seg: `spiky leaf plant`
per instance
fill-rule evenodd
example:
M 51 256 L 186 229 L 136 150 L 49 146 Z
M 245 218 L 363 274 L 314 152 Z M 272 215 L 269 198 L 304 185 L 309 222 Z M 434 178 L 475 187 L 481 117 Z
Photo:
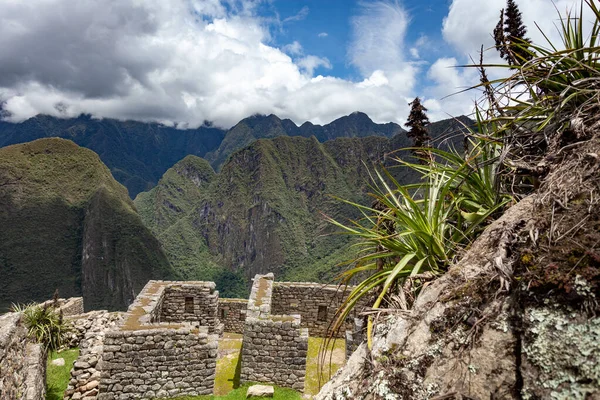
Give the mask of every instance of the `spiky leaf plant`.
M 519 52 L 527 56 L 519 65 L 510 66 L 516 71 L 507 78 L 500 79 L 486 83 L 492 87 L 496 96 L 493 116 L 490 120 L 498 124 L 497 137 L 502 137 L 506 142 L 507 164 L 513 172 L 518 169 L 528 171 L 533 175 L 543 173 L 543 165 L 540 165 L 541 157 L 549 151 L 555 152 L 566 142 L 572 141 L 572 138 L 562 139 L 565 134 L 575 134 L 576 139 L 583 139 L 585 129 L 573 132 L 573 121 L 577 122 L 579 127 L 589 126 L 595 121 L 600 110 L 600 47 L 598 42 L 600 31 L 600 11 L 596 3 L 590 0 L 581 3 L 577 17 L 570 11 L 563 16 L 559 14 L 559 32 L 561 36 L 562 46 L 553 43 L 543 31 L 547 44 L 543 45 L 532 43 L 515 43 L 511 45 Z M 589 9 L 593 17 L 589 32 L 585 32 L 584 26 L 590 19 L 584 17 L 584 6 Z M 479 66 L 473 65 L 469 67 L 491 67 L 510 68 L 505 65 L 488 65 Z
M 375 291 L 375 299 L 371 306 L 377 310 L 394 288 L 398 291 L 404 308 L 409 307 L 402 286 L 405 281 L 426 275 L 433 276 L 440 274 L 450 265 L 461 250 L 470 243 L 489 221 L 491 216 L 499 210 L 511 199 L 507 196 L 500 194 L 498 182 L 499 154 L 501 143 L 486 133 L 490 128 L 482 119 L 478 117 L 478 132 L 471 131 L 470 144 L 464 155 L 455 150 L 449 151 L 429 149 L 433 157 L 428 157 L 427 163 L 411 163 L 398 158 L 398 162 L 405 167 L 414 169 L 422 174 L 423 182 L 411 185 L 400 185 L 385 168 L 375 171 L 373 178 L 374 208 L 348 202 L 362 211 L 363 219 L 346 224 L 332 219 L 328 220 L 350 235 L 358 237 L 358 257 L 350 262 L 354 266 L 339 276 L 343 285 L 359 280 L 338 311 L 331 332 L 339 330 L 355 305 Z M 367 324 L 369 344 L 371 335 L 372 321 Z
M 63 319 L 62 313 L 49 305 L 41 305 L 32 303 L 27 305 L 13 305 L 11 309 L 15 312 L 21 312 L 23 316 L 23 321 L 28 330 L 28 336 L 34 339 L 39 343 L 43 344 L 47 351 L 56 351 L 63 347 L 66 342 L 68 333 L 71 332 L 71 325 Z

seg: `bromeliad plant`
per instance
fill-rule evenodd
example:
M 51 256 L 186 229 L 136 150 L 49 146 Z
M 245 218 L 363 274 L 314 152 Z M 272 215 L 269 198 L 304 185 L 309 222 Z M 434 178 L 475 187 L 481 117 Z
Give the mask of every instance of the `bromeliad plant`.
M 356 305 L 374 294 L 373 309 L 379 309 L 394 287 L 398 292 L 402 308 L 408 307 L 402 285 L 406 280 L 425 275 L 433 276 L 442 273 L 455 259 L 459 252 L 473 240 L 494 214 L 510 201 L 510 197 L 499 193 L 498 175 L 500 142 L 485 134 L 489 127 L 479 118 L 478 132 L 471 131 L 470 145 L 464 155 L 454 151 L 427 149 L 430 154 L 423 163 L 411 163 L 398 158 L 398 162 L 405 167 L 418 171 L 422 176 L 422 183 L 410 185 L 401 185 L 386 168 L 377 169 L 372 177 L 374 206 L 370 207 L 345 201 L 361 210 L 363 219 L 345 224 L 329 218 L 329 221 L 347 233 L 358 238 L 358 257 L 350 262 L 355 265 L 340 276 L 341 284 L 348 284 L 358 279 L 359 283 L 355 286 L 339 309 L 332 327 L 332 332 L 337 332 Z M 367 335 L 370 347 L 372 322 L 370 318 L 367 325 Z
M 489 64 L 467 66 L 478 68 L 510 68 L 515 70 L 509 77 L 482 83 L 477 86 L 486 86 L 486 90 L 492 89 L 496 97 L 489 106 L 492 111 L 490 120 L 497 124 L 497 134 L 505 139 L 508 165 L 520 169 L 534 170 L 548 147 L 555 151 L 563 144 L 562 134 L 571 130 L 573 120 L 579 120 L 581 126 L 588 126 L 597 120 L 597 115 L 600 109 L 600 9 L 595 1 L 586 0 L 581 2 L 578 15 L 574 16 L 570 11 L 564 16 L 558 15 L 560 21 L 559 32 L 562 42 L 560 46 L 554 44 L 544 32 L 540 31 L 547 41 L 546 45 L 525 42 L 513 44 L 519 53 L 528 55 L 513 66 Z M 584 7 L 590 10 L 591 18 L 585 16 Z M 589 30 L 584 28 L 590 22 Z
M 67 342 L 67 336 L 71 331 L 71 325 L 63 319 L 62 314 L 53 307 L 48 305 L 41 305 L 32 303 L 27 305 L 12 305 L 12 311 L 23 313 L 23 321 L 28 330 L 28 335 L 43 345 L 48 351 L 57 351 Z

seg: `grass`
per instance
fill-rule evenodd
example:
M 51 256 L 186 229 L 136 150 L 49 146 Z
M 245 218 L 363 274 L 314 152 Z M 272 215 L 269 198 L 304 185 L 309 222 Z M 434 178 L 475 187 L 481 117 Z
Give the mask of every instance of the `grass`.
M 328 342 L 327 352 L 324 356 L 319 354 L 323 344 L 326 339 L 310 337 L 308 341 L 307 363 L 305 381 L 305 393 L 311 395 L 316 395 L 323 384 L 330 380 L 330 378 L 338 369 L 342 367 L 345 361 L 345 340 L 339 339 Z M 329 365 L 319 368 L 318 360 L 324 360 Z M 333 354 L 330 352 L 333 348 Z
M 239 369 L 240 355 L 242 344 L 242 334 L 225 333 L 219 342 L 219 356 L 216 367 L 214 393 L 218 396 L 223 396 L 228 394 L 239 387 Z
M 59 352 L 52 351 L 48 356 L 47 369 L 47 378 L 46 382 L 47 386 L 46 400 L 62 400 L 64 391 L 66 390 L 70 377 L 70 371 L 79 354 L 79 348 L 75 348 L 73 349 L 66 350 Z M 55 366 L 51 364 L 51 361 L 58 358 L 64 358 L 65 362 L 65 366 Z
M 214 392 L 216 397 L 207 396 L 183 398 L 184 399 L 231 399 L 244 398 L 248 384 L 239 388 L 239 359 L 242 342 L 242 335 L 230 333 L 225 333 L 219 344 L 219 357 L 217 362 Z M 310 337 L 308 343 L 307 361 L 304 394 L 315 395 L 319 392 L 320 388 L 345 362 L 345 341 L 340 339 L 330 343 L 328 347 L 328 353 L 323 357 L 319 355 L 325 339 Z M 294 399 L 299 397 L 295 391 L 276 387 L 275 398 L 284 399 Z M 324 359 L 330 365 L 319 369 L 318 361 Z M 332 347 L 334 353 L 330 359 Z M 319 371 L 321 375 L 319 380 Z
M 254 384 L 248 384 L 240 387 L 223 396 L 187 396 L 174 398 L 173 400 L 245 400 L 248 387 L 252 386 Z M 277 400 L 300 400 L 302 397 L 300 393 L 293 390 L 292 389 L 282 388 L 276 386 L 274 387 L 275 391 L 274 396 L 272 399 Z

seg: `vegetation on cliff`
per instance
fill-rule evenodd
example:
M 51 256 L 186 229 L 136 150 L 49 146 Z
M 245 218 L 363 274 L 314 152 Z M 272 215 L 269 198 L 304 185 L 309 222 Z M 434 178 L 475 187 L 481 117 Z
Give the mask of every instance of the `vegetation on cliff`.
M 87 309 L 97 308 L 124 309 L 148 279 L 168 276 L 171 272 L 169 264 L 160 247 L 159 243 L 142 223 L 125 188 L 115 181 L 110 172 L 95 153 L 64 139 L 41 139 L 30 143 L 10 146 L 0 149 L 0 261 L 0 308 L 8 308 L 11 302 L 20 303 L 50 299 L 56 288 L 67 297 L 83 295 Z

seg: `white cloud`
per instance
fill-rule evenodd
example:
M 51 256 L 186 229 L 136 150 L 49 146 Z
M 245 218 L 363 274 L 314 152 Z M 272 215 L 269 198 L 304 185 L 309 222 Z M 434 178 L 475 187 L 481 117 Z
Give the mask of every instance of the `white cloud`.
M 286 18 L 282 21 L 285 22 L 300 21 L 305 19 L 308 15 L 310 10 L 309 11 L 309 7 L 305 6 L 301 8 L 297 14 Z
M 298 66 L 304 70 L 308 76 L 312 76 L 317 68 L 322 67 L 327 69 L 331 69 L 332 67 L 331 63 L 327 58 L 323 58 L 312 55 L 308 55 L 299 59 L 297 62 Z
M 430 115 L 434 120 L 448 118 L 451 116 L 457 116 L 465 114 L 470 114 L 473 110 L 475 100 L 479 97 L 480 93 L 476 90 L 464 92 L 464 90 L 472 86 L 478 82 L 477 70 L 471 69 L 458 68 L 459 63 L 456 58 L 441 58 L 432 64 L 427 73 L 427 77 L 432 84 L 424 90 L 428 100 L 424 104 L 430 110 Z
M 295 41 L 291 43 L 284 46 L 283 47 L 282 49 L 285 53 L 293 55 L 299 55 L 303 54 L 303 48 L 301 44 L 297 41 Z
M 407 29 L 410 19 L 408 14 L 398 1 L 361 2 L 362 13 L 352 19 L 353 37 L 349 49 L 349 59 L 361 72 L 364 76 L 368 76 L 376 70 L 395 70 L 400 65 L 405 63 L 404 52 L 404 42 Z
M 254 113 L 273 113 L 300 123 L 308 120 L 322 124 L 357 110 L 367 112 L 375 121 L 402 121 L 407 114 L 417 70 L 402 58 L 403 36 L 409 19 L 397 3 L 378 3 L 366 6 L 354 25 L 356 46 L 353 59 L 363 72 L 362 82 L 312 75 L 317 67 L 331 68 L 327 59 L 308 54 L 293 58 L 272 45 L 268 27 L 255 11 L 261 0 L 169 0 L 103 0 L 32 0 L 24 1 L 0 0 L 0 100 L 13 121 L 19 121 L 40 113 L 66 117 L 89 113 L 96 117 L 154 121 L 193 127 L 207 120 L 225 128 Z M 383 41 L 375 40 L 377 22 L 383 23 Z M 383 56 L 382 63 L 366 61 L 368 55 Z M 370 40 L 361 41 L 356 38 L 372 29 Z M 302 46 L 291 43 L 298 50 Z
M 323 38 L 328 37 L 328 33 L 326 32 L 320 32 L 317 36 L 321 38 Z

